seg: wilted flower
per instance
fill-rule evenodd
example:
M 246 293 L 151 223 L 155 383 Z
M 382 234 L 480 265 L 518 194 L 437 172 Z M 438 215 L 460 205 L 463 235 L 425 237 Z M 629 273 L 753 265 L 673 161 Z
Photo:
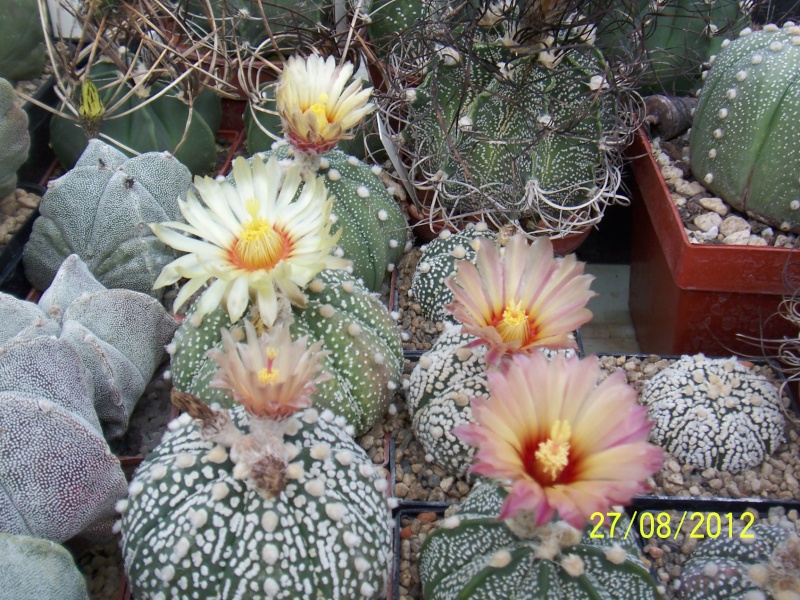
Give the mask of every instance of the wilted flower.
M 599 362 L 595 357 L 583 359 L 556 356 L 549 361 L 542 353 L 516 355 L 499 369 L 487 372 L 489 397 L 472 399 L 473 422 L 453 430 L 462 440 L 478 448 L 472 469 L 475 473 L 508 482 L 511 486 L 500 515 L 501 519 L 513 518 L 524 510 L 532 516 L 537 527 L 548 523 L 557 511 L 560 518 L 580 530 L 594 512 L 606 512 L 612 505 L 628 503 L 635 494 L 645 490 L 644 480 L 660 468 L 663 458 L 662 450 L 646 442 L 652 424 L 646 419 L 646 408 L 637 404 L 635 390 L 625 383 L 625 376 L 619 371 L 598 384 Z
M 295 304 L 303 306 L 307 300 L 301 289 L 322 269 L 346 268 L 350 262 L 330 255 L 342 232 L 330 235 L 332 201 L 321 177 L 305 183 L 298 194 L 302 182 L 299 168 L 291 168 L 284 174 L 275 156 L 266 163 L 256 154 L 250 166 L 244 158 L 237 158 L 233 165 L 234 184 L 209 178 L 195 178 L 195 185 L 205 205 L 189 190 L 186 201 L 180 201 L 180 209 L 188 224 L 173 222 L 151 225 L 153 232 L 166 245 L 188 253 L 165 266 L 155 283 L 154 288 L 170 285 L 183 278 L 189 279 L 177 295 L 174 307 L 176 311 L 207 282 L 213 281 L 197 302 L 196 314 L 202 317 L 224 303 L 230 318 L 234 322 L 241 318 L 251 300 L 255 301 L 261 320 L 268 326 L 273 325 L 278 313 L 278 292 Z M 176 232 L 183 230 L 194 238 Z
M 353 65 L 349 61 L 337 66 L 334 57 L 323 58 L 313 55 L 307 58 L 293 57 L 289 58 L 284 68 L 276 90 L 276 104 L 283 126 L 284 132 L 293 146 L 303 152 L 310 154 L 321 154 L 333 148 L 341 138 L 367 114 L 374 110 L 374 105 L 368 103 L 372 88 L 362 89 L 362 80 L 358 77 L 345 88 L 353 73 Z
M 561 349 L 577 346 L 569 334 L 591 319 L 592 313 L 585 306 L 595 294 L 588 289 L 594 277 L 584 274 L 584 264 L 577 261 L 574 255 L 556 259 L 550 239 L 540 237 L 530 245 L 522 234 L 515 234 L 502 251 L 487 238 L 479 238 L 476 266 L 468 261 L 457 262 L 457 273 L 445 282 L 454 294 L 453 302 L 445 307 L 462 323 L 462 330 L 477 337 L 488 346 L 486 362 L 493 365 L 504 353 L 531 351 L 538 348 Z
M 304 336 L 293 342 L 288 327 L 283 324 L 277 326 L 269 333 L 264 333 L 259 337 L 253 325 L 249 320 L 245 320 L 246 343 L 236 342 L 228 330 L 222 329 L 223 350 L 212 349 L 207 354 L 220 366 L 210 386 L 231 390 L 233 399 L 244 407 L 252 416 L 275 421 L 282 420 L 311 405 L 311 397 L 316 390 L 315 385 L 331 378 L 328 373 L 318 374 L 322 366 L 321 359 L 329 352 L 321 350 L 322 340 L 307 348 L 308 337 Z

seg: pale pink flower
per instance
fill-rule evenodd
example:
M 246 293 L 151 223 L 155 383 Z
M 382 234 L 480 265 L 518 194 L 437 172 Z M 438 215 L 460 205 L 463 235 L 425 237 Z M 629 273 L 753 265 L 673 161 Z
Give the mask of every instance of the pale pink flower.
M 258 418 L 280 421 L 311 405 L 311 397 L 316 391 L 315 385 L 331 378 L 328 373 L 318 374 L 322 367 L 321 360 L 329 352 L 321 350 L 322 340 L 307 348 L 308 337 L 304 336 L 292 342 L 288 326 L 278 325 L 269 333 L 264 333 L 259 337 L 252 323 L 245 319 L 246 343 L 236 342 L 228 330 L 222 329 L 223 349 L 212 349 L 207 354 L 220 366 L 209 386 L 231 390 L 234 401 L 243 405 L 250 414 Z
M 580 530 L 594 512 L 604 513 L 613 505 L 628 503 L 635 494 L 646 491 L 645 480 L 661 467 L 663 450 L 646 442 L 652 425 L 646 418 L 646 408 L 637 404 L 635 390 L 625 383 L 624 373 L 617 372 L 599 384 L 600 366 L 596 357 L 583 358 L 556 356 L 549 361 L 542 353 L 516 355 L 504 363 L 502 369 L 487 372 L 489 397 L 472 399 L 473 422 L 456 428 L 453 432 L 467 443 L 477 447 L 473 472 L 511 484 L 500 515 L 501 519 L 511 518 L 523 511 L 530 511 L 538 527 L 550 522 L 557 510 L 559 517 Z
M 462 330 L 479 338 L 488 348 L 486 360 L 491 365 L 506 353 L 528 352 L 541 348 L 558 349 L 575 348 L 576 344 L 569 334 L 591 319 L 592 313 L 585 306 L 595 294 L 588 289 L 594 276 L 584 274 L 584 264 L 571 255 L 560 258 L 554 256 L 551 240 L 541 237 L 529 245 L 523 234 L 515 234 L 502 252 L 494 242 L 479 237 L 476 266 L 467 261 L 458 261 L 456 274 L 445 281 L 455 296 L 453 302 L 445 307 L 462 323 Z

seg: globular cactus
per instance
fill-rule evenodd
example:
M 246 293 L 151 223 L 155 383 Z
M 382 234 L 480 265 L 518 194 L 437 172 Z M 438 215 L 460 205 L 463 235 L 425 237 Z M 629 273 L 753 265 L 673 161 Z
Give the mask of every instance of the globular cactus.
M 93 541 L 106 541 L 110 537 L 115 502 L 125 495 L 126 481 L 118 460 L 111 452 L 102 432 L 94 407 L 93 383 L 80 355 L 67 341 L 45 335 L 26 340 L 10 340 L 0 350 L 0 427 L 4 433 L 0 438 L 0 481 L 0 531 L 43 538 L 61 542 L 79 535 Z
M 319 384 L 314 404 L 321 409 L 329 408 L 344 418 L 357 434 L 367 431 L 387 408 L 400 377 L 402 366 L 402 347 L 396 324 L 386 308 L 350 275 L 343 271 L 327 270 L 322 272 L 304 289 L 309 301 L 304 308 L 295 307 L 292 312 L 293 322 L 291 326 L 294 337 L 309 335 L 312 341 L 323 340 L 323 347 L 332 353 L 323 359 L 324 369 L 333 375 L 332 379 Z M 216 366 L 206 355 L 207 351 L 221 344 L 220 329 L 232 325 L 224 309 L 217 309 L 200 320 L 194 318 L 191 309 L 170 346 L 173 383 L 177 389 L 190 393 L 208 402 L 218 402 L 229 407 L 231 401 L 224 390 L 209 388 Z
M 114 113 L 129 113 L 115 118 L 114 114 L 100 115 L 99 133 L 119 143 L 118 149 L 129 148 L 137 153 L 170 152 L 194 174 L 205 174 L 213 171 L 216 159 L 216 135 L 221 119 L 221 99 L 208 89 L 195 97 L 190 111 L 189 103 L 178 95 L 178 88 L 173 88 L 156 97 L 170 85 L 166 79 L 159 79 L 146 88 L 145 98 L 131 91 L 131 85 L 123 80 L 123 74 L 109 62 L 97 62 L 92 68 L 89 77 L 94 85 L 100 90 L 99 101 L 108 106 L 124 93 L 131 95 L 125 102 L 115 108 Z M 64 168 L 72 168 L 87 148 L 87 136 L 81 123 L 54 115 L 50 123 L 51 145 Z
M 0 306 L 7 317 L 0 328 L 0 342 L 53 337 L 70 346 L 80 357 L 80 361 L 92 378 L 91 394 L 94 408 L 109 439 L 120 436 L 126 431 L 131 413 L 164 356 L 164 347 L 176 330 L 177 324 L 157 301 L 144 294 L 127 290 L 107 290 L 95 279 L 76 255 L 72 255 L 64 261 L 51 286 L 43 295 L 38 305 L 20 300 L 5 294 L 0 294 Z M 53 385 L 58 385 L 59 378 L 54 376 Z
M 406 221 L 390 190 L 382 180 L 383 169 L 378 166 L 370 166 L 353 156 L 349 156 L 340 150 L 334 149 L 321 155 L 318 175 L 324 176 L 326 189 L 334 199 L 332 218 L 335 224 L 331 229 L 332 234 L 342 231 L 335 254 L 353 262 L 353 275 L 361 279 L 369 290 L 379 290 L 387 275 L 399 262 L 406 245 L 408 234 Z M 274 155 L 281 160 L 293 157 L 295 152 L 289 144 L 277 145 L 273 151 L 259 153 L 265 160 Z M 232 174 L 228 179 L 233 182 Z
M 446 278 L 454 274 L 456 261 L 467 260 L 474 264 L 476 257 L 476 237 L 485 237 L 494 240 L 497 234 L 489 229 L 483 222 L 476 225 L 470 225 L 462 231 L 452 232 L 445 230 L 440 233 L 438 238 L 423 246 L 419 262 L 413 276 L 410 290 L 415 302 L 419 304 L 426 319 L 433 321 L 457 322 L 444 307 L 452 301 L 453 293 L 445 283 Z
M 784 409 L 778 387 L 735 358 L 711 359 L 699 354 L 694 356 L 684 356 L 646 382 L 641 395 L 641 403 L 648 407 L 649 418 L 655 423 L 650 438 L 681 462 L 703 469 L 712 468 L 734 473 L 757 466 L 778 449 L 784 438 Z
M 153 285 L 162 268 L 176 257 L 176 253 L 157 239 L 148 226 L 150 222 L 183 220 L 178 205 L 178 198 L 184 197 L 191 183 L 191 173 L 174 157 L 165 153 L 148 153 L 131 159 L 104 143 L 93 139 L 73 169 L 51 183 L 40 205 L 41 216 L 35 221 L 31 235 L 23 254 L 26 277 L 37 289 L 44 290 L 49 286 L 62 261 L 70 254 L 78 254 L 95 277 L 107 288 L 123 288 L 146 293 L 160 300 L 163 290 L 153 290 Z
M 692 554 L 682 567 L 681 582 L 677 595 L 678 600 L 729 600 L 733 599 L 778 600 L 796 598 L 800 593 L 800 541 L 792 523 L 786 523 L 791 529 L 779 525 L 757 524 L 746 529 L 735 528 L 733 536 L 722 536 L 706 539 Z M 748 524 L 748 518 L 743 515 L 737 524 Z
M 428 600 L 438 600 L 467 597 L 474 599 L 514 598 L 518 597 L 575 600 L 602 598 L 658 599 L 662 597 L 655 582 L 639 556 L 636 544 L 632 536 L 609 535 L 604 529 L 600 529 L 601 540 L 591 535 L 594 525 L 589 525 L 582 532 L 559 520 L 542 527 L 515 528 L 511 522 L 497 519 L 508 492 L 488 482 L 480 482 L 470 493 L 455 513 L 447 518 L 426 539 L 420 552 L 419 567 L 424 597 Z M 616 527 L 627 527 L 627 518 L 623 515 Z
M 90 600 L 87 585 L 83 575 L 78 569 L 72 556 L 64 547 L 47 540 L 33 537 L 0 533 L 0 554 L 4 558 L 0 566 L 0 600 L 17 600 L 21 598 L 35 598 L 39 600 Z
M 28 118 L 25 112 L 17 103 L 15 90 L 8 81 L 0 78 L 0 199 L 4 198 L 15 190 L 17 182 L 17 170 L 27 160 L 30 143 L 30 138 L 28 130 Z
M 698 181 L 735 208 L 783 230 L 800 231 L 800 177 L 800 147 L 794 135 L 800 115 L 800 95 L 797 82 L 800 75 L 800 26 L 788 22 L 781 28 L 769 24 L 760 31 L 743 30 L 741 37 L 726 45 L 716 57 L 704 81 L 690 136 L 691 169 Z
M 36 78 L 42 73 L 45 63 L 45 47 L 37 0 L 7 0 L 3 5 L 3 10 L 0 14 L 0 78 L 12 80 L 20 80 Z

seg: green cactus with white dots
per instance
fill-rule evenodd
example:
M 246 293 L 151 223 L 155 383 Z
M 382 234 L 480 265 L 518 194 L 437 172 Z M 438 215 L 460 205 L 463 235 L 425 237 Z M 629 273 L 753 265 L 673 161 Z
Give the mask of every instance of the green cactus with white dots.
M 797 124 L 800 120 L 800 26 L 788 23 L 782 27 L 767 25 L 760 31 L 744 30 L 742 36 L 726 45 L 716 57 L 704 81 L 690 136 L 691 168 L 694 175 L 710 192 L 720 197 L 735 208 L 784 231 L 800 231 L 800 145 L 797 135 Z

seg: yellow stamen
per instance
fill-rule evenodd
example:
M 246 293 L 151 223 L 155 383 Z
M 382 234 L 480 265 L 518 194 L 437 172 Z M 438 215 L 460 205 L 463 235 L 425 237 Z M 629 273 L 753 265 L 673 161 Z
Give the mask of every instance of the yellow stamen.
M 262 368 L 257 374 L 259 382 L 262 386 L 270 385 L 278 378 L 279 374 L 278 370 L 274 369 L 266 368 Z
M 321 93 L 318 99 L 318 102 L 310 106 L 309 110 L 316 114 L 319 129 L 322 130 L 329 122 L 327 115 L 326 105 L 329 97 L 327 93 Z
M 496 326 L 497 330 L 504 342 L 521 341 L 523 342 L 528 338 L 529 330 L 528 314 L 523 310 L 521 301 L 515 302 L 512 300 L 507 305 L 502 314 L 502 318 Z
M 281 235 L 276 231 L 268 221 L 259 217 L 255 217 L 246 224 L 235 245 L 233 251 L 237 263 L 243 268 L 251 271 L 272 269 L 283 257 L 285 253 L 285 242 Z
M 552 426 L 549 440 L 540 443 L 535 456 L 541 467 L 551 478 L 556 479 L 568 464 L 570 446 L 569 441 L 571 430 L 569 423 L 563 420 L 558 420 Z

